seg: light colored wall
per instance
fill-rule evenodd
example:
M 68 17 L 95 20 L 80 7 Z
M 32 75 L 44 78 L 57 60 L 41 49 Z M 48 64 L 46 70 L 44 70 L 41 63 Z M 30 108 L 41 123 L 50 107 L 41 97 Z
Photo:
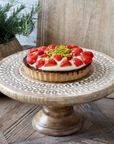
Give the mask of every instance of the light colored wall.
M 36 46 L 36 42 L 37 32 L 37 22 L 36 22 L 35 27 L 32 33 L 28 36 L 21 36 L 23 35 L 20 36 L 16 35 L 17 38 L 22 45 L 31 45 Z M 25 4 L 27 8 L 25 9 L 27 13 L 28 12 L 29 12 L 31 8 L 31 6 L 35 4 L 35 3 L 39 1 L 37 0 L 19 0 L 17 4 L 17 5 L 24 4 Z M 10 1 L 8 0 L 0 0 L 0 4 L 4 4 Z M 37 20 L 37 13 L 34 18 L 36 20 Z M 25 12 L 24 10 L 23 13 Z
M 36 38 L 38 39 L 37 46 L 44 45 L 54 44 L 58 45 L 63 44 L 78 45 L 78 46 L 96 50 L 104 53 L 114 58 L 114 0 L 41 0 L 43 4 L 42 7 L 42 11 L 43 15 L 40 19 L 39 17 L 38 26 L 38 35 L 42 37 L 40 37 Z M 41 29 L 42 31 L 39 30 Z

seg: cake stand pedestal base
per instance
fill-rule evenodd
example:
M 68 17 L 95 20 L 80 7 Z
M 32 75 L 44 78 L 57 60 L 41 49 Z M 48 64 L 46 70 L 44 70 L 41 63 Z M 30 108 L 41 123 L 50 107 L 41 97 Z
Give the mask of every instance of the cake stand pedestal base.
M 74 111 L 73 106 L 55 107 L 48 107 L 44 106 L 35 116 L 33 119 L 32 124 L 33 128 L 37 131 L 41 133 L 46 135 L 57 136 L 62 136 L 71 134 L 78 131 L 82 128 L 82 119 L 78 113 Z

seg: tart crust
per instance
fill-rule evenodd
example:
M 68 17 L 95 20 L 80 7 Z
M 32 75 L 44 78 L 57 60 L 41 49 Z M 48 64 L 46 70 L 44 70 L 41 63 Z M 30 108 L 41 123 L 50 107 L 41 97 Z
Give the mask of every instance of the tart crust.
M 87 74 L 90 70 L 91 66 L 91 63 L 82 68 L 75 70 L 64 72 L 56 71 L 57 72 L 50 71 L 46 72 L 48 71 L 42 71 L 35 69 L 37 70 L 35 70 L 30 67 L 29 68 L 26 62 L 26 56 L 23 61 L 24 67 L 25 72 L 31 77 L 38 80 L 50 82 L 63 82 L 75 80 L 81 78 Z

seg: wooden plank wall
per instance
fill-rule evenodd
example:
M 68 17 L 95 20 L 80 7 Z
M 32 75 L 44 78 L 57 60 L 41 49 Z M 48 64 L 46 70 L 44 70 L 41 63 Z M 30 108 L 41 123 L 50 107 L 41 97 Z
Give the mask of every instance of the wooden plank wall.
M 37 42 L 37 46 L 46 45 L 53 43 L 58 45 L 59 44 L 64 44 L 62 43 L 74 45 L 75 44 L 81 47 L 85 47 L 91 49 L 92 49 L 103 52 L 109 55 L 114 58 L 114 0 L 62 0 L 41 0 L 42 2 L 42 16 L 39 17 L 38 27 Z

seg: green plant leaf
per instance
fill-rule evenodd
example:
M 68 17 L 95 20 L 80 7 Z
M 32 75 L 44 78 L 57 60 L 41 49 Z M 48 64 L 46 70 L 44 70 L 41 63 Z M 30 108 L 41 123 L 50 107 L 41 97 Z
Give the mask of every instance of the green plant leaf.
M 27 36 L 33 31 L 35 23 L 36 23 L 37 19 L 34 19 L 34 15 L 38 12 L 39 12 L 39 11 L 41 7 L 39 2 L 34 5 L 31 7 L 31 11 L 29 13 L 23 14 L 23 12 L 22 12 L 26 7 L 26 5 L 21 4 L 19 7 L 18 4 L 16 8 L 13 8 L 14 5 L 16 5 L 18 1 L 14 0 L 10 0 L 10 2 L 4 5 L 0 5 L 0 44 L 5 43 L 5 44 L 12 40 L 12 39 L 16 34 L 21 35 L 25 35 Z M 10 10 L 11 15 L 9 16 L 8 17 L 8 13 Z

